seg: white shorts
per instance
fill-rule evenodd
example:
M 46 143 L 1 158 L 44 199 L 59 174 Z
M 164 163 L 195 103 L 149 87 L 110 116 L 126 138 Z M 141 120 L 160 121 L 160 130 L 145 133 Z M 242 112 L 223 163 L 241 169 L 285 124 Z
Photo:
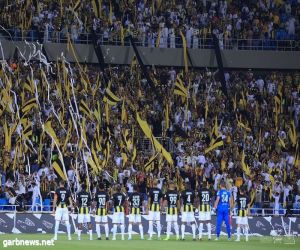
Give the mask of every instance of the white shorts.
M 108 216 L 106 215 L 100 216 L 96 215 L 95 218 L 95 222 L 98 223 L 108 223 Z
M 236 224 L 243 225 L 248 225 L 248 218 L 246 215 L 245 217 L 237 216 L 236 220 Z
M 176 215 L 168 215 L 167 213 L 166 218 L 166 222 L 177 222 L 178 218 L 178 216 Z
M 78 214 L 78 223 L 89 223 L 91 222 L 91 218 L 90 214 Z
M 63 220 L 61 221 L 69 221 L 69 215 L 68 208 L 63 208 L 57 207 L 56 209 L 55 216 L 55 220 L 59 221 Z
M 141 223 L 141 215 L 139 214 L 129 214 L 129 222 L 132 223 Z
M 184 222 L 194 222 L 195 220 L 194 212 L 182 212 L 182 214 L 181 221 Z
M 151 221 L 160 221 L 160 212 L 156 211 L 149 211 L 148 220 Z
M 113 214 L 112 223 L 115 224 L 124 224 L 125 222 L 124 212 L 116 212 Z
M 199 220 L 202 221 L 210 221 L 211 219 L 211 212 L 210 211 L 208 212 L 203 212 L 199 211 Z

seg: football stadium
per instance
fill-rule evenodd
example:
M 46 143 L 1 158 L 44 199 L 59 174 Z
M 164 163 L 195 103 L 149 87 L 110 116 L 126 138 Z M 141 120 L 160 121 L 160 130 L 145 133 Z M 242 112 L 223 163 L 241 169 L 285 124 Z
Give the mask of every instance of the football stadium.
M 299 249 L 300 239 L 300 0 L 0 0 L 0 241 L 1 249 L 105 249 L 133 250 L 138 249 L 230 249 Z

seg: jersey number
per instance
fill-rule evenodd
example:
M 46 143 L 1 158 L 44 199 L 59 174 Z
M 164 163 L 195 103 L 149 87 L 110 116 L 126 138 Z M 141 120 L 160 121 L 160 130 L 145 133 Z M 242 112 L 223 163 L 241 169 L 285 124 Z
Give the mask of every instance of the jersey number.
M 157 202 L 158 202 L 158 194 L 156 192 L 154 195 L 154 201 Z
M 61 195 L 61 201 L 64 202 L 65 200 L 65 194 L 63 192 Z
M 82 198 L 82 206 L 87 206 L 87 204 L 88 198 Z
M 240 199 L 240 205 L 241 209 L 245 209 L 246 207 L 246 199 Z
M 223 203 L 228 203 L 229 198 L 227 194 L 222 194 L 221 201 Z
M 118 206 L 121 206 L 122 200 L 122 196 L 118 196 L 117 199 L 118 197 Z
M 172 205 L 176 205 L 177 199 L 178 198 L 174 196 L 170 196 L 170 204 Z
M 202 202 L 209 202 L 209 194 L 207 193 L 202 193 Z
M 139 197 L 133 197 L 132 202 L 134 204 L 131 204 L 135 207 L 138 207 L 140 202 L 140 201 Z
M 188 195 L 186 200 L 187 200 L 188 203 L 192 202 L 191 201 L 191 195 Z
M 98 201 L 99 205 L 104 206 L 105 204 L 105 198 L 99 198 Z

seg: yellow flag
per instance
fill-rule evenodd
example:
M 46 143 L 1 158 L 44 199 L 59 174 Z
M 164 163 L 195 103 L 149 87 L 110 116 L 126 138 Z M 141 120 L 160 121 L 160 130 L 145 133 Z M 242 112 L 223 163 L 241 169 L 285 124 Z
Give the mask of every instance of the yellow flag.
M 105 102 L 112 106 L 117 104 L 117 103 L 121 101 L 121 99 L 114 94 L 109 88 L 106 88 L 105 93 L 103 100 Z
M 96 173 L 94 174 L 98 173 L 98 168 L 91 155 L 90 157 L 88 157 L 87 161 L 90 166 L 92 167 L 93 173 Z
M 64 180 L 66 180 L 66 177 L 61 169 L 61 168 L 58 163 L 59 162 L 55 161 L 52 163 L 53 170 L 54 169 L 59 176 Z
M 3 130 L 4 128 L 5 143 L 4 147 L 6 151 L 10 152 L 11 148 L 11 135 L 8 128 L 6 120 L 4 121 L 4 125 Z
M 171 155 L 160 143 L 153 135 L 151 130 L 147 122 L 141 119 L 138 113 L 137 114 L 137 121 L 147 138 L 151 140 L 156 151 L 162 154 L 171 166 L 172 164 L 173 166 L 173 160 Z
M 174 93 L 174 94 L 182 96 L 182 97 L 187 98 L 188 96 L 188 88 L 185 87 L 183 81 L 180 77 L 181 76 L 177 76 L 175 84 Z
M 186 39 L 182 32 L 183 31 L 180 31 L 180 35 L 182 39 L 183 47 L 183 55 L 184 61 L 185 73 L 188 73 L 188 63 L 187 48 L 187 44 Z
M 137 153 L 136 147 L 134 145 L 133 152 L 131 162 L 133 163 L 135 161 Z
M 52 127 L 51 122 L 52 121 L 47 121 L 45 124 L 44 128 L 46 132 L 54 141 L 57 146 L 61 145 L 60 144 L 60 143 L 57 137 L 55 132 Z
M 158 49 L 160 42 L 161 35 L 161 31 L 159 28 L 158 35 L 156 41 L 156 46 Z
M 290 139 L 292 143 L 293 148 L 296 145 L 297 141 L 297 136 L 296 129 L 295 125 L 294 120 L 292 120 L 290 126 L 289 131 L 288 129 L 288 134 Z
M 128 160 L 128 158 L 126 154 L 127 153 L 121 153 L 122 158 L 123 162 L 123 167 L 124 167 Z
M 158 153 L 157 153 L 151 157 L 145 165 L 144 168 L 146 173 L 147 172 L 151 172 L 153 170 L 154 166 L 154 162 L 156 158 L 158 155 Z
M 243 150 L 241 162 L 242 168 L 244 172 L 247 176 L 250 176 L 251 174 L 251 172 L 248 165 L 245 163 L 245 155 L 244 150 Z
M 124 33 L 124 27 L 122 26 L 122 22 L 120 28 L 120 33 L 121 45 L 124 46 L 124 36 L 125 38 Z
M 110 4 L 109 15 L 109 20 L 111 26 L 112 24 L 113 10 L 111 9 L 113 9 L 112 6 L 111 0 L 110 0 Z
M 123 100 L 122 106 L 121 117 L 121 121 L 127 123 L 127 113 L 125 107 L 125 101 Z

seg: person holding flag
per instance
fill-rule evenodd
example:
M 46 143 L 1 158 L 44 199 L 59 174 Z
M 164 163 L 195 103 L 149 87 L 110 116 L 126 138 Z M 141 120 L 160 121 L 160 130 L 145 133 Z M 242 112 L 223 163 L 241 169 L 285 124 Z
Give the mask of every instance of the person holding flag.
M 223 221 L 225 222 L 229 241 L 231 239 L 230 216 L 230 211 L 232 207 L 233 209 L 233 200 L 229 191 L 226 190 L 226 184 L 224 180 L 223 179 L 220 183 L 220 189 L 217 193 L 217 197 L 213 208 L 214 211 L 217 211 L 217 221 L 216 230 L 217 238 L 214 240 L 219 240 L 222 223 Z

